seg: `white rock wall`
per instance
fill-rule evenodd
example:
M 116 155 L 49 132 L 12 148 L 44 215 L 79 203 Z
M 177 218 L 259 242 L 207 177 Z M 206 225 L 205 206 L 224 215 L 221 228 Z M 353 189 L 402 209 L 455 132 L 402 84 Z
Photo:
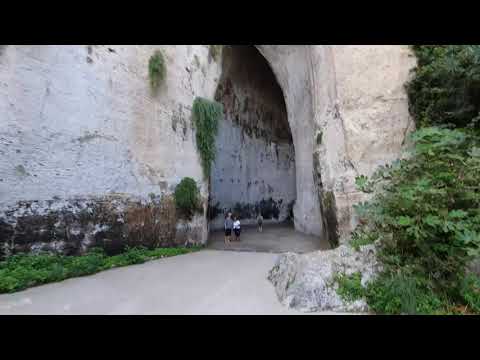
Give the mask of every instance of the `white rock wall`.
M 289 217 L 296 195 L 295 153 L 283 93 L 270 67 L 265 59 L 254 47 L 248 46 L 225 48 L 222 61 L 222 75 L 215 99 L 223 104 L 225 115 L 219 124 L 219 130 L 216 140 L 216 157 L 211 176 L 211 205 L 216 206 L 216 211 L 221 213 L 212 224 L 215 228 L 223 226 L 224 213 L 230 210 L 242 219 L 243 224 L 256 223 L 257 213 L 261 212 L 266 222 L 283 222 Z
M 6 204 L 27 199 L 49 199 L 55 196 L 68 197 L 79 195 L 100 195 L 113 192 L 140 195 L 159 193 L 176 184 L 184 176 L 191 176 L 201 184 L 204 197 L 207 190 L 203 181 L 190 119 L 190 107 L 195 96 L 213 97 L 220 67 L 213 61 L 208 63 L 208 49 L 204 46 L 144 46 L 92 45 L 90 54 L 87 45 L 69 46 L 55 46 L 9 45 L 0 57 L 0 174 L 0 204 Z M 155 49 L 164 49 L 167 60 L 167 79 L 156 97 L 152 96 L 148 78 L 148 61 Z M 195 64 L 195 55 L 200 60 L 200 69 Z
M 336 99 L 338 115 L 341 120 L 345 142 L 345 154 L 346 170 L 340 191 L 336 192 L 336 199 L 340 232 L 341 237 L 345 239 L 349 232 L 356 224 L 355 215 L 351 208 L 353 204 L 366 200 L 368 196 L 355 190 L 354 177 L 360 175 L 371 175 L 379 165 L 383 165 L 398 158 L 405 144 L 406 136 L 415 128 L 414 123 L 408 112 L 408 99 L 404 86 L 410 78 L 410 72 L 417 62 L 407 45 L 337 45 L 331 47 L 334 64 Z
M 178 182 L 185 176 L 193 177 L 200 186 L 202 195 L 206 200 L 208 190 L 202 174 L 190 114 L 190 108 L 196 96 L 213 98 L 220 70 L 219 65 L 209 57 L 208 46 L 199 45 L 183 46 L 143 45 L 81 45 L 63 46 L 9 45 L 1 49 L 0 61 L 0 211 L 11 211 L 20 208 L 18 201 L 89 198 L 104 202 L 104 195 L 115 194 L 149 201 L 151 194 L 161 195 L 171 193 Z M 157 49 L 162 50 L 166 58 L 166 77 L 157 94 L 152 94 L 148 74 L 148 59 Z M 8 222 L 6 233 L 10 234 L 15 228 L 14 239 L 20 230 L 15 227 L 15 217 L 0 213 L 0 217 Z M 196 219 L 191 228 L 203 228 L 200 243 L 207 240 L 205 215 L 201 225 Z M 47 230 L 35 227 L 31 237 Z M 7 234 L 0 242 L 15 242 Z M 182 224 L 179 232 L 186 233 Z
M 268 143 L 262 139 L 246 137 L 239 126 L 235 126 L 226 120 L 220 123 L 217 158 L 212 174 L 212 195 L 211 204 L 217 204 L 223 210 L 238 211 L 234 208 L 239 205 L 250 205 L 248 210 L 241 211 L 242 223 L 255 223 L 255 205 L 259 208 L 262 200 L 267 202 L 272 199 L 278 212 L 278 218 L 270 216 L 269 220 L 274 222 L 283 221 L 289 216 L 289 205 L 292 205 L 296 197 L 294 150 L 292 144 L 284 143 Z M 223 212 L 212 225 L 216 228 L 223 228 Z M 251 217 L 242 217 L 248 213 Z
M 0 52 L 0 211 L 22 200 L 44 200 L 122 194 L 145 198 L 151 193 L 158 194 L 169 193 L 184 176 L 193 177 L 201 186 L 202 195 L 206 198 L 208 189 L 203 179 L 190 116 L 190 107 L 196 95 L 213 99 L 221 71 L 221 65 L 209 58 L 207 45 L 78 45 L 66 46 L 3 45 Z M 271 67 L 283 91 L 295 149 L 296 185 L 295 226 L 302 231 L 323 236 L 329 227 L 345 236 L 354 224 L 351 206 L 363 197 L 354 190 L 353 181 L 356 175 L 371 173 L 377 165 L 393 160 L 399 153 L 406 134 L 413 128 L 403 87 L 415 62 L 406 46 L 323 46 L 258 45 L 258 48 Z M 156 97 L 151 94 L 148 78 L 148 59 L 156 49 L 163 49 L 167 59 L 167 78 Z M 334 205 L 329 199 L 333 193 Z
M 342 242 L 355 224 L 352 205 L 365 198 L 355 190 L 354 182 L 355 175 L 370 174 L 378 165 L 392 160 L 398 156 L 406 134 L 414 128 L 408 113 L 407 98 L 403 87 L 415 62 L 407 46 L 334 45 L 296 46 L 263 45 L 258 47 L 272 67 L 286 98 L 289 120 L 296 152 L 297 184 L 297 202 L 295 206 L 295 227 L 305 232 L 333 238 L 338 236 Z
M 410 70 L 415 66 L 416 60 L 412 53 L 407 46 L 391 45 L 378 46 L 366 45 L 338 45 L 332 47 L 334 56 L 337 94 L 337 99 L 345 126 L 348 151 L 348 155 L 359 174 L 369 175 L 379 166 L 396 159 L 401 149 L 407 133 L 413 129 L 414 125 L 408 111 L 408 100 L 404 86 L 410 77 Z

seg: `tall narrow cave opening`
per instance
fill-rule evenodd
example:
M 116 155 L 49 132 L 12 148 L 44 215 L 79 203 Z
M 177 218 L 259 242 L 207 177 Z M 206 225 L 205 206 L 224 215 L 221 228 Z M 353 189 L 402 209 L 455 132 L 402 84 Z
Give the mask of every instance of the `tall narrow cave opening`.
M 266 224 L 290 224 L 293 228 L 293 207 L 296 197 L 295 152 L 283 93 L 269 64 L 254 46 L 225 46 L 222 55 L 222 73 L 214 99 L 224 105 L 224 118 L 220 121 L 216 144 L 216 158 L 210 178 L 210 191 L 209 210 L 210 230 L 222 230 L 225 212 L 231 211 L 240 218 L 243 225 L 252 225 L 256 223 L 257 214 L 261 212 Z

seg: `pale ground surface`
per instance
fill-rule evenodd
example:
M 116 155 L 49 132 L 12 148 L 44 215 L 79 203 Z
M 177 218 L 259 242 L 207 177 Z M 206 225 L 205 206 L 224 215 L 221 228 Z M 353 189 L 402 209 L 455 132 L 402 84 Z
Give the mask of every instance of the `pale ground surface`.
M 267 226 L 261 234 L 257 233 L 255 228 L 248 228 L 242 235 L 242 242 L 230 245 L 241 251 L 223 251 L 208 249 L 195 253 L 152 261 L 144 264 L 125 267 L 102 272 L 91 276 L 71 279 L 25 290 L 17 293 L 0 295 L 0 314 L 194 314 L 303 314 L 281 305 L 276 296 L 273 285 L 267 280 L 268 271 L 272 268 L 278 255 L 266 252 L 258 252 L 263 249 L 279 252 L 295 250 L 300 252 L 318 249 L 322 245 L 317 238 L 305 236 L 286 226 Z M 223 244 L 222 233 L 213 235 L 210 248 Z M 218 239 L 222 240 L 218 245 Z
M 224 231 L 218 231 L 211 233 L 207 248 L 221 250 L 248 251 L 275 253 L 281 253 L 289 251 L 299 253 L 304 253 L 319 250 L 326 250 L 330 248 L 328 242 L 320 240 L 319 237 L 308 235 L 295 231 L 292 225 L 264 225 L 262 233 L 259 233 L 255 226 L 243 226 L 240 238 L 240 242 L 234 241 L 227 245 L 224 242 Z
M 205 250 L 200 252 L 152 261 L 144 264 L 109 270 L 87 277 L 77 278 L 33 288 L 14 294 L 0 295 L 0 314 L 173 314 L 267 314 L 303 314 L 289 309 L 279 303 L 272 286 L 266 277 L 276 258 L 275 254 Z

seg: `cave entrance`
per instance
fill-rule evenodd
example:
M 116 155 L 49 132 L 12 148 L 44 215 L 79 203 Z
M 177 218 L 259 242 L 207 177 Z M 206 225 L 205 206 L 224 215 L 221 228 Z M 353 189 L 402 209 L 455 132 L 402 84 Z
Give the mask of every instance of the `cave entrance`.
M 216 158 L 210 178 L 209 220 L 210 244 L 223 245 L 223 224 L 225 214 L 230 211 L 241 219 L 242 227 L 241 243 L 231 243 L 238 247 L 249 247 L 255 250 L 303 251 L 314 250 L 319 246 L 318 238 L 295 232 L 293 225 L 293 211 L 297 193 L 296 182 L 295 150 L 288 118 L 284 95 L 270 66 L 260 52 L 253 46 L 225 46 L 222 53 L 222 73 L 214 99 L 224 105 L 224 118 L 220 121 L 216 144 Z M 255 226 L 258 213 L 264 217 L 264 232 L 260 234 L 256 232 Z

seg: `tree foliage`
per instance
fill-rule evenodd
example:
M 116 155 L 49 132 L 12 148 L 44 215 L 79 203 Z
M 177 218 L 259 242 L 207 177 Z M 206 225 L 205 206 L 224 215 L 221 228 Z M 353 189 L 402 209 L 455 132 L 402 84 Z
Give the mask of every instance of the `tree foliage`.
M 414 78 L 406 85 L 410 102 L 410 110 L 419 126 L 428 126 L 469 127 L 480 128 L 479 122 L 480 118 L 480 45 L 417 45 L 412 47 L 418 60 L 418 65 L 414 70 Z

